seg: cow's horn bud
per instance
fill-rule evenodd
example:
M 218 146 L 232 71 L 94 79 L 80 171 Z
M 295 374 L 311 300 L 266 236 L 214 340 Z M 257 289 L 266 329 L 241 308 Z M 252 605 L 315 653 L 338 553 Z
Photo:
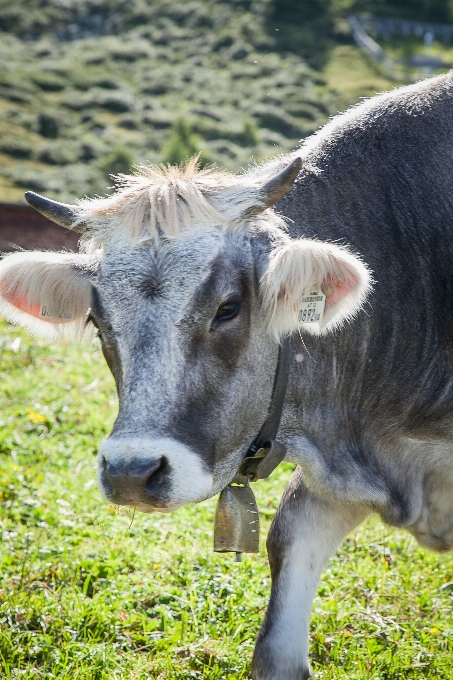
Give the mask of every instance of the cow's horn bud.
M 293 161 L 282 171 L 271 179 L 263 186 L 261 191 L 263 203 L 264 203 L 266 207 L 271 207 L 280 201 L 284 197 L 291 187 L 300 171 L 302 167 L 302 161 L 300 157 L 298 157 Z
M 73 226 L 76 219 L 76 216 L 73 209 L 70 205 L 52 200 L 31 191 L 25 192 L 25 197 L 28 203 L 36 210 L 50 220 L 63 227 L 73 229 L 78 232 L 82 233 L 83 229 L 81 225 Z

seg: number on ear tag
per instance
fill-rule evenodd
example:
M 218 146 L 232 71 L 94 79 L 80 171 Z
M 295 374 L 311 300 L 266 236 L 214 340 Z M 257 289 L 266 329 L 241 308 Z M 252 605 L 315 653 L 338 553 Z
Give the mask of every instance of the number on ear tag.
M 47 319 L 56 323 L 66 321 L 74 320 L 75 316 L 74 310 L 69 307 L 71 306 L 64 302 L 59 308 L 51 308 L 44 304 L 40 306 L 39 318 Z
M 308 295 L 302 298 L 299 309 L 299 314 L 298 319 L 299 323 L 319 323 L 322 319 L 324 312 L 326 297 L 317 283 L 312 289 Z

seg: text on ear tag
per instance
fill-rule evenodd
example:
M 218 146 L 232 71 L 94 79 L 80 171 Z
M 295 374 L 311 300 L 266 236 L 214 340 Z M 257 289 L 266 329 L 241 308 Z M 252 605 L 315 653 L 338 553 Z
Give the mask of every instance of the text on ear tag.
M 259 552 L 259 515 L 254 495 L 249 486 L 233 486 L 229 485 L 220 493 L 215 517 L 214 536 L 214 551 L 218 552 L 255 553 Z
M 69 304 L 63 304 L 58 307 L 52 308 L 45 304 L 40 306 L 40 310 L 39 317 L 44 319 L 48 319 L 55 322 L 62 321 L 67 321 L 74 320 L 76 314 Z
M 311 289 L 309 294 L 302 298 L 299 307 L 299 312 L 298 319 L 299 323 L 318 323 L 322 320 L 325 306 L 326 296 L 322 291 L 320 286 L 317 284 Z

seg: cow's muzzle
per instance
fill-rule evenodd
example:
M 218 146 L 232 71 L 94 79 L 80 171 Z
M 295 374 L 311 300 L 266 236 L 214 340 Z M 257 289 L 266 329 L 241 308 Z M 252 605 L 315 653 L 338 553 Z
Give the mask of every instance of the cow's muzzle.
M 173 510 L 184 503 L 201 500 L 208 497 L 212 488 L 212 475 L 205 470 L 201 458 L 184 444 L 169 438 L 136 438 L 128 440 L 114 436 L 101 447 L 98 456 L 98 479 L 101 492 L 108 501 L 115 504 L 132 506 L 144 512 Z

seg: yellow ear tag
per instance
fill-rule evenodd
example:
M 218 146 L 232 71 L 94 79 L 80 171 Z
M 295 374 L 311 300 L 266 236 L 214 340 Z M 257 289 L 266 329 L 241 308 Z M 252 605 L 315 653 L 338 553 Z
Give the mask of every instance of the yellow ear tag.
M 298 319 L 299 323 L 317 323 L 321 322 L 324 312 L 326 296 L 322 291 L 319 284 L 315 284 L 308 295 L 302 298 L 299 308 L 299 312 Z

